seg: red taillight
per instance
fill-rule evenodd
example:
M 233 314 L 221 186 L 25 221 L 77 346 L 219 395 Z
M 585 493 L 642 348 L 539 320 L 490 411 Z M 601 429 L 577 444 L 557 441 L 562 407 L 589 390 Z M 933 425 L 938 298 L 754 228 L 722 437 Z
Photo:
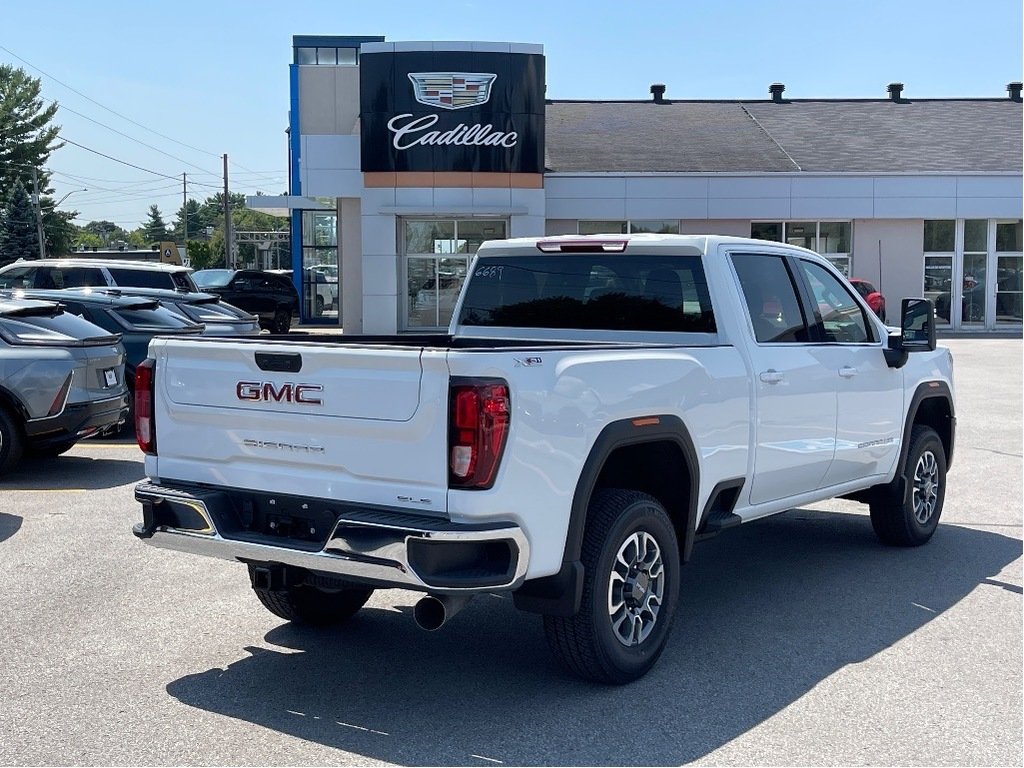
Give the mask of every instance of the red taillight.
M 453 381 L 450 394 L 449 453 L 449 486 L 454 488 L 475 489 L 486 489 L 492 486 L 499 466 L 508 433 L 510 418 L 509 390 L 506 382 L 499 379 L 467 379 Z
M 155 424 L 153 414 L 153 395 L 155 364 L 155 359 L 146 359 L 136 368 L 134 392 L 134 419 L 136 435 L 138 444 L 146 454 L 156 455 L 156 443 Z

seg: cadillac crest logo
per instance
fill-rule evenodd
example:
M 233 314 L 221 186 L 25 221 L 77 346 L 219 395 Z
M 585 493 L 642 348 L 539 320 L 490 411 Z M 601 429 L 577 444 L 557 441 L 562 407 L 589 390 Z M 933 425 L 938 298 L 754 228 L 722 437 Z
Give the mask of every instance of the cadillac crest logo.
M 498 75 L 489 73 L 419 72 L 407 73 L 413 85 L 415 101 L 425 105 L 450 110 L 460 109 L 485 104 L 489 99 L 492 85 Z

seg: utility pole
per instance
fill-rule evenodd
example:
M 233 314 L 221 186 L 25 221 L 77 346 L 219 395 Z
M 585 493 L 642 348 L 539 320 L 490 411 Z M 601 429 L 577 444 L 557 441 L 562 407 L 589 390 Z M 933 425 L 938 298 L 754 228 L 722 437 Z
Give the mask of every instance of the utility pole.
M 184 171 L 182 175 L 183 181 L 183 248 L 186 249 L 186 255 L 187 253 L 188 226 L 187 217 L 188 213 L 187 204 L 187 185 L 186 174 Z
M 37 230 L 39 246 L 39 258 L 42 259 L 46 257 L 45 248 L 45 240 L 43 230 L 41 208 L 40 198 L 38 188 L 37 170 L 33 167 L 32 171 L 33 189 L 32 201 L 35 207 L 37 223 Z
M 227 268 L 235 269 L 236 267 L 233 244 L 233 237 L 229 197 L 228 172 L 228 156 L 225 152 L 223 156 L 223 165 L 224 187 L 223 197 L 225 228 L 225 246 L 226 250 L 225 261 Z

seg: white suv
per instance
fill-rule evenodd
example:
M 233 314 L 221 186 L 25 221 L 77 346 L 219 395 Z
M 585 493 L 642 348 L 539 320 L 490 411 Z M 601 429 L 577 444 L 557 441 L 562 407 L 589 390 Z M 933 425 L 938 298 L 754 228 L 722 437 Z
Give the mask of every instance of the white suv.
M 190 275 L 191 270 L 186 267 L 153 262 L 89 259 L 48 259 L 44 260 L 21 260 L 0 269 L 0 288 L 17 288 L 56 289 L 86 287 L 130 287 L 198 291 Z

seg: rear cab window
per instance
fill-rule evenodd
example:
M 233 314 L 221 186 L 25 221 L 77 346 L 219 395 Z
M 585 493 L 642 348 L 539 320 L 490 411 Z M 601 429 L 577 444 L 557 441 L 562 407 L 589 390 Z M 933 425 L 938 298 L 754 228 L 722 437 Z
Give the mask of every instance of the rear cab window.
M 716 324 L 702 262 L 699 256 L 657 255 L 588 252 L 513 256 L 479 256 L 466 290 L 457 324 L 470 327 L 494 327 L 704 333 L 715 333 Z

